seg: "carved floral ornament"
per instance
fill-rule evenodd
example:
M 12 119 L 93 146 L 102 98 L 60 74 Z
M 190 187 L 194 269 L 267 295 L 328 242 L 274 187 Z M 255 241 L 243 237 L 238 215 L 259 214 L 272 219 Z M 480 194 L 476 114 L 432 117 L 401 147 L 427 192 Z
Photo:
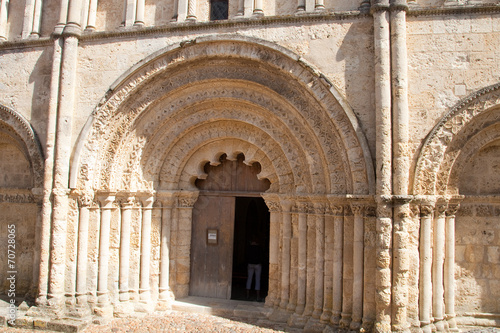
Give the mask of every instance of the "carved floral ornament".
M 112 88 L 112 93 L 95 111 L 81 150 L 75 153 L 79 173 L 72 176 L 73 186 L 109 190 L 193 190 L 194 179 L 204 176 L 201 166 L 223 154 L 245 153 L 247 163 L 259 162 L 262 166 L 261 177 L 269 179 L 275 192 L 334 193 L 343 194 L 347 193 L 368 194 L 373 188 L 373 171 L 367 145 L 355 118 L 331 84 L 295 55 L 281 47 L 258 40 L 241 37 L 207 37 L 185 46 L 171 47 L 149 57 L 123 77 Z
M 27 156 L 31 165 L 32 169 L 34 183 L 33 184 L 33 188 L 43 188 L 43 155 L 41 145 L 36 134 L 30 124 L 23 116 L 11 109 L 0 104 L 0 131 L 13 138 L 14 141 L 23 141 L 18 143 L 24 146 L 22 150 Z
M 421 195 L 453 195 L 458 193 L 455 180 L 451 183 L 455 186 L 451 189 L 449 182 L 456 160 L 461 154 L 463 147 L 467 147 L 468 152 L 479 150 L 491 137 L 485 141 L 484 138 L 492 134 L 480 134 L 484 139 L 473 138 L 473 136 L 500 120 L 500 83 L 485 88 L 466 98 L 456 105 L 435 127 L 424 144 L 417 162 L 414 185 L 414 194 Z M 476 144 L 471 146 L 466 143 L 470 140 Z M 464 165 L 463 157 L 458 165 Z M 466 152 L 466 156 L 472 156 Z

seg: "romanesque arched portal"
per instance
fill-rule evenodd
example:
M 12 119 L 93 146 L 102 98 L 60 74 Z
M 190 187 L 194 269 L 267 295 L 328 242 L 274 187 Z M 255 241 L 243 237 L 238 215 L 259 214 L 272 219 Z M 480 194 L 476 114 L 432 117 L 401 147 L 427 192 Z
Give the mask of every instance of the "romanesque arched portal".
M 147 58 L 127 73 L 115 84 L 89 121 L 75 157 L 71 182 L 76 196 L 82 198 L 80 214 L 100 225 L 99 245 L 94 241 L 88 249 L 99 253 L 99 259 L 89 263 L 91 275 L 88 288 L 96 290 L 98 311 L 114 304 L 114 311 L 126 311 L 128 301 L 139 301 L 147 309 L 158 301 L 168 302 L 174 294 L 177 299 L 189 294 L 192 208 L 199 194 L 194 181 L 207 177 L 203 167 L 208 163 L 216 166 L 224 153 L 230 160 L 243 153 L 247 165 L 258 162 L 262 168 L 257 178 L 269 180 L 270 187 L 263 196 L 270 210 L 269 293 L 266 304 L 295 312 L 298 317 L 321 319 L 326 322 L 343 320 L 345 325 L 361 326 L 362 317 L 368 322 L 374 318 L 374 295 L 364 302 L 373 308 L 363 316 L 363 254 L 370 250 L 363 245 L 364 217 L 371 203 L 368 197 L 374 189 L 370 154 L 355 117 L 332 85 L 294 54 L 276 45 L 251 38 L 218 36 L 197 39 L 167 48 Z M 91 197 L 96 197 L 101 206 L 92 214 Z M 354 255 L 343 260 L 342 250 L 346 245 Z M 118 286 L 111 285 L 109 274 L 119 281 Z M 333 248 L 338 250 L 334 259 Z

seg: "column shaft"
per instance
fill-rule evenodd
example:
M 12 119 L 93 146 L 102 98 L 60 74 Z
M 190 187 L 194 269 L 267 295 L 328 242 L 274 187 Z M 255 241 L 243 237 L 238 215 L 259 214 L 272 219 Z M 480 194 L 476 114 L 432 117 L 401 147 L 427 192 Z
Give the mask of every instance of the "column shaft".
M 316 239 L 316 222 L 315 217 L 312 211 L 313 210 L 309 210 L 307 217 L 307 243 L 306 266 L 306 301 L 305 308 L 303 314 L 305 316 L 311 316 L 314 310 L 315 291 L 314 287 L 315 277 L 315 257 L 316 245 L 315 247 Z
M 34 8 L 34 1 L 36 0 L 26 0 L 25 5 L 24 17 L 23 22 L 23 26 L 21 36 L 23 39 L 28 37 L 30 35 L 33 24 Z M 3 0 L 2 3 L 4 2 Z
M 41 0 L 35 0 L 34 5 L 33 21 L 32 26 L 30 33 L 30 37 L 34 37 L 38 38 L 40 35 L 41 21 L 42 15 L 43 1 Z
M 54 31 L 54 33 L 56 36 L 61 34 L 62 33 L 67 21 L 68 9 L 69 4 L 69 0 L 61 0 L 60 3 L 60 10 L 58 23 L 56 25 Z
M 97 10 L 98 0 L 90 0 L 90 2 L 88 14 L 87 25 L 85 30 L 90 31 L 94 31 L 96 28 L 96 18 Z
M 76 283 L 76 301 L 78 306 L 86 308 L 87 306 L 87 269 L 88 255 L 89 211 L 89 207 L 91 203 L 91 199 L 90 195 L 79 197 L 79 202 L 80 208 L 79 213 L 78 236 L 77 270 Z
M 353 205 L 352 208 L 354 215 L 354 233 L 353 256 L 353 302 L 352 319 L 350 329 L 357 330 L 360 328 L 363 314 L 363 280 L 364 260 L 363 262 L 364 255 L 363 251 L 364 229 L 363 207 L 358 205 Z
M 323 311 L 324 285 L 324 265 L 325 229 L 325 225 L 324 208 L 322 203 L 314 203 L 314 209 L 316 224 L 316 233 L 315 270 L 315 286 L 314 290 L 315 294 L 313 318 L 319 319 Z
M 125 17 L 125 26 L 128 27 L 133 26 L 135 22 L 136 16 L 136 10 L 137 0 L 126 0 Z
M 143 302 L 151 302 L 150 287 L 150 268 L 151 246 L 151 234 L 152 212 L 152 208 L 154 201 L 154 197 L 149 197 L 143 201 L 142 216 L 141 245 L 140 277 L 140 300 Z
M 324 4 L 324 0 L 315 0 L 315 9 L 318 10 L 324 10 L 325 8 Z
M 299 233 L 298 246 L 298 271 L 297 278 L 298 276 L 297 297 L 297 306 L 295 310 L 296 314 L 302 314 L 304 310 L 306 301 L 306 281 L 307 277 L 306 273 L 307 261 L 307 216 L 305 212 L 305 204 L 299 202 L 298 229 Z
M 288 200 L 283 200 L 281 203 L 283 211 L 282 213 L 283 237 L 282 241 L 281 260 L 281 295 L 280 306 L 282 309 L 286 309 L 289 300 L 290 292 L 290 260 L 291 238 L 291 210 L 292 202 Z
M 445 250 L 444 275 L 444 287 L 445 313 L 449 328 L 452 331 L 458 331 L 457 325 L 455 319 L 455 309 L 454 305 L 455 301 L 455 277 L 454 279 L 455 263 L 455 214 L 458 208 L 458 204 L 450 203 L 446 212 L 446 227 L 445 231 L 446 235 Z
M 305 0 L 298 0 L 297 7 L 297 12 L 301 12 L 305 11 L 305 8 L 306 4 Z
M 342 311 L 343 272 L 343 238 L 344 228 L 343 206 L 338 205 L 332 206 L 334 217 L 334 233 L 333 246 L 334 250 L 333 257 L 333 273 L 332 302 L 332 312 L 331 323 L 337 326 L 340 322 L 340 318 Z
M 66 246 L 67 228 L 69 170 L 71 151 L 70 145 L 67 143 L 71 141 L 71 131 L 75 94 L 78 41 L 77 37 L 67 36 L 64 41 L 61 66 L 57 120 L 53 185 L 53 195 L 54 201 L 52 213 L 51 242 L 51 251 L 50 258 L 51 262 L 49 275 L 49 296 L 52 300 L 50 301 L 56 311 L 62 310 L 64 290 L 64 285 Z
M 169 301 L 171 296 L 170 293 L 170 287 L 169 283 L 170 275 L 170 253 L 169 249 L 170 245 L 170 237 L 172 214 L 173 203 L 173 198 L 170 200 L 164 200 L 162 204 L 162 218 L 161 235 L 160 252 L 161 256 L 160 267 L 160 283 L 159 290 L 160 294 L 159 297 L 160 301 Z
M 426 205 L 422 205 L 420 209 L 421 213 L 420 224 L 420 286 L 419 284 L 420 291 L 419 314 L 421 327 L 424 332 L 429 333 L 431 332 L 431 319 L 432 297 L 432 218 L 433 205 L 428 204 Z
M 8 33 L 7 28 L 8 16 L 9 0 L 1 0 L 0 3 L 0 41 L 9 39 L 8 38 Z
M 40 249 L 50 249 L 50 229 L 52 209 L 52 202 L 51 197 L 53 182 L 55 137 L 57 118 L 57 104 L 59 88 L 59 80 L 61 64 L 62 46 L 63 39 L 55 38 L 53 46 L 51 80 L 47 121 L 47 127 L 43 184 L 44 188 L 43 195 L 41 224 L 40 237 Z M 40 251 L 39 266 L 37 306 L 45 303 L 48 290 L 49 260 L 49 251 Z
M 140 26 L 144 25 L 145 4 L 145 0 L 137 0 L 136 7 L 136 16 L 135 20 L 134 25 Z
M 264 14 L 263 9 L 263 1 L 261 0 L 254 0 L 254 7 L 253 14 L 256 15 L 262 15 Z
M 121 202 L 121 221 L 120 244 L 120 253 L 119 276 L 119 301 L 129 301 L 130 297 L 129 290 L 129 282 L 130 260 L 131 225 L 133 204 L 134 197 L 127 197 L 125 200 Z
M 113 204 L 115 197 L 112 195 L 106 195 L 100 198 L 101 204 L 101 213 L 99 247 L 98 279 L 97 293 L 98 299 L 98 306 L 103 307 L 108 306 L 110 302 L 108 287 L 109 250 L 110 244 L 110 226 Z
M 444 309 L 443 298 L 444 294 L 443 277 L 444 272 L 443 268 L 445 253 L 445 215 L 446 205 L 440 201 L 436 206 L 436 214 L 434 218 L 434 229 L 433 233 L 434 239 L 434 247 L 432 271 L 433 282 L 432 280 L 433 292 L 432 296 L 433 300 L 432 310 L 433 308 L 434 325 L 436 326 L 437 331 L 445 331 L 444 321 Z
M 188 0 L 188 7 L 186 20 L 195 21 L 196 21 L 197 18 L 196 13 L 196 7 L 197 5 L 196 0 Z
M 391 332 L 391 314 L 392 310 L 391 287 L 392 272 L 391 268 L 392 256 L 392 208 L 388 202 L 379 197 L 377 204 L 377 212 L 376 231 L 377 235 L 376 244 L 376 255 L 377 259 L 376 276 L 376 320 L 374 328 L 375 332 Z

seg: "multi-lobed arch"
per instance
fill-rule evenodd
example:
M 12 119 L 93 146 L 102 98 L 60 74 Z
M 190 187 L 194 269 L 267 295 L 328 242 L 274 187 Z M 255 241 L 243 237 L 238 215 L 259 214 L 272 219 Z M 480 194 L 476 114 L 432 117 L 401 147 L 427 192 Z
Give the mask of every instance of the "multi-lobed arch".
M 76 151 L 71 183 L 72 187 L 115 190 L 194 189 L 194 179 L 204 176 L 199 166 L 213 159 L 218 154 L 244 153 L 247 163 L 258 162 L 262 165 L 261 175 L 271 181 L 273 193 L 305 193 L 368 194 L 373 192 L 374 178 L 368 147 L 354 115 L 332 85 L 297 56 L 284 48 L 257 39 L 234 36 L 219 36 L 202 38 L 166 48 L 145 59 L 118 80 L 91 118 L 81 136 L 81 141 Z
M 42 190 L 43 186 L 43 166 L 44 164 L 42 148 L 38 138 L 35 132 L 28 121 L 20 114 L 9 108 L 0 104 L 0 135 L 4 134 L 4 139 L 7 140 L 19 149 L 29 163 L 31 168 L 33 182 L 32 187 Z
M 487 144 L 500 138 L 498 127 L 500 123 L 500 83 L 482 89 L 459 102 L 433 129 L 424 144 L 417 162 L 414 185 L 414 193 L 421 195 L 456 195 L 460 193 L 458 188 L 460 173 L 473 155 Z

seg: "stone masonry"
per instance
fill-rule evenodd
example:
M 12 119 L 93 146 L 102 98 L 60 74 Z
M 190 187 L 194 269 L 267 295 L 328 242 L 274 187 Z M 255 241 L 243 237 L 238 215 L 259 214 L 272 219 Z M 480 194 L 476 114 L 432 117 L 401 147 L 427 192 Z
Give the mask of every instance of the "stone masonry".
M 170 309 L 173 301 L 190 295 L 193 209 L 200 195 L 197 181 L 211 177 L 204 165 L 218 166 L 222 155 L 232 162 L 243 154 L 245 165 L 260 165 L 259 180 L 268 180 L 270 189 L 260 194 L 269 210 L 269 292 L 265 300 L 270 319 L 312 332 L 343 328 L 362 332 L 457 331 L 463 325 L 500 326 L 500 2 L 496 0 L 151 0 L 0 0 L 0 258 L 0 294 L 4 300 L 29 301 L 25 322 L 71 320 L 84 322 Z M 228 6 L 222 20 L 210 20 L 214 6 Z

